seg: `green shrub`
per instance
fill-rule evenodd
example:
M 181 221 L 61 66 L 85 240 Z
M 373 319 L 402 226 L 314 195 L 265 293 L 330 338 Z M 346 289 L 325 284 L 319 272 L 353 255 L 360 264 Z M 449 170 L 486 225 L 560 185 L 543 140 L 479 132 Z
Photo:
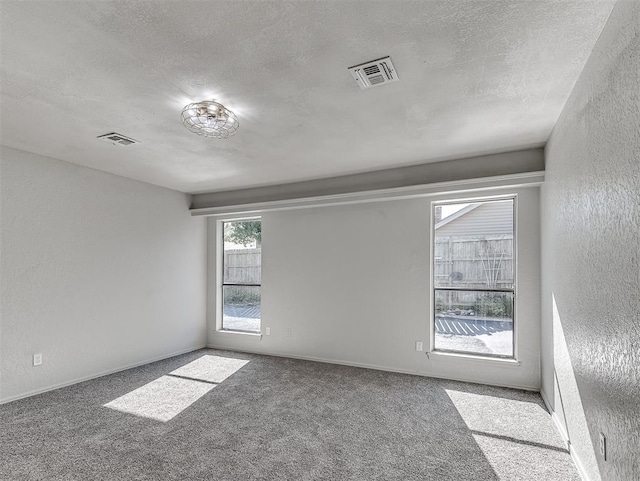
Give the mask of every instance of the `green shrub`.
M 252 305 L 259 304 L 261 297 L 260 292 L 258 288 L 250 288 L 238 286 L 230 286 L 224 288 L 224 303 L 227 304 Z
M 474 306 L 477 315 L 492 317 L 513 317 L 513 304 L 511 298 L 507 296 L 496 296 L 494 297 L 481 297 L 476 300 Z

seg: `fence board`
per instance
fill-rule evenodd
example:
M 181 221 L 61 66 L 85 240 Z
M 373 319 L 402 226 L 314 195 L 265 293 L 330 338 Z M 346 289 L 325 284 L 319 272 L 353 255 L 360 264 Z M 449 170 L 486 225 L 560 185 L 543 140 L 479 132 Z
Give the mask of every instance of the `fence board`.
M 513 238 L 501 236 L 499 237 L 471 238 L 462 238 L 442 237 L 436 238 L 434 249 L 434 276 L 438 287 L 475 287 L 508 288 L 512 287 L 514 280 Z
M 224 251 L 224 283 L 240 283 L 261 284 L 261 248 L 251 248 L 249 249 L 232 249 Z

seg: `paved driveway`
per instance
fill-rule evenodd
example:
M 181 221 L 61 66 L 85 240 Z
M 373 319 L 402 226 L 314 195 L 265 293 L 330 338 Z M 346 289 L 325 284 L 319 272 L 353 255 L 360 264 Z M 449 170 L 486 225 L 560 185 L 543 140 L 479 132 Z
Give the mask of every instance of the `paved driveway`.
M 260 332 L 260 318 L 261 316 L 260 305 L 242 305 L 228 304 L 224 306 L 223 313 L 223 329 L 251 332 Z
M 466 318 L 459 316 L 437 316 L 435 324 L 436 331 L 435 344 L 437 349 L 484 354 L 495 354 L 505 356 L 511 356 L 513 352 L 513 322 L 509 320 Z
M 472 317 L 468 318 L 460 316 L 436 316 L 435 323 L 436 333 L 445 334 L 450 334 L 466 336 L 474 336 L 512 330 L 513 324 L 511 320 L 493 319 L 481 319 Z

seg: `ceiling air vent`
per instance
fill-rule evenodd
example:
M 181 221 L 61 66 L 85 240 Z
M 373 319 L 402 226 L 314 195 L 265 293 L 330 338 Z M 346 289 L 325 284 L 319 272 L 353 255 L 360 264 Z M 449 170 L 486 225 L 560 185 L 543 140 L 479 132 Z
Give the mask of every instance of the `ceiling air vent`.
M 394 67 L 389 56 L 381 59 L 368 62 L 348 68 L 359 87 L 362 89 L 370 88 L 399 80 Z
M 139 141 L 133 139 L 117 133 L 114 132 L 99 136 L 96 138 L 103 140 L 111 142 L 117 144 L 126 146 L 134 144 L 139 143 Z

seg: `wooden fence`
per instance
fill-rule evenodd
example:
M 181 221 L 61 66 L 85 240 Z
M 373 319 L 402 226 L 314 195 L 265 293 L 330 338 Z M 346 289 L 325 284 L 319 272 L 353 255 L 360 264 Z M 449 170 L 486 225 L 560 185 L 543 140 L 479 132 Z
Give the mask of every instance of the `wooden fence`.
M 434 274 L 436 282 L 436 286 L 505 288 L 511 288 L 513 284 L 514 261 L 513 256 L 513 237 L 500 236 L 480 239 L 451 237 L 437 238 L 434 247 Z M 224 283 L 250 283 L 261 284 L 261 248 L 255 248 L 224 250 Z
M 444 237 L 437 238 L 434 247 L 434 278 L 438 287 L 475 287 L 498 288 L 512 288 L 514 281 L 513 237 L 500 236 L 498 237 L 468 238 Z
M 224 283 L 236 283 L 261 284 L 261 247 L 256 248 L 240 249 L 224 250 Z

